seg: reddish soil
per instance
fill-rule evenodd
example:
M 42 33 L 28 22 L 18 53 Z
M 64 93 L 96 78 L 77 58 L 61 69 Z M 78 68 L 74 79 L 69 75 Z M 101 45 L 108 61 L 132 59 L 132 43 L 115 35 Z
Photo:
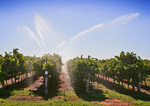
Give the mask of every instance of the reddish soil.
M 59 87 L 61 87 L 57 90 L 60 91 L 66 91 L 73 92 L 73 90 L 71 89 L 69 76 L 65 73 L 61 73 L 60 76 L 60 82 Z M 7 99 L 7 100 L 11 100 L 24 101 L 30 101 L 28 100 L 35 101 L 44 101 L 44 99 L 40 96 L 29 96 L 15 95 L 16 96 L 12 96 L 8 98 Z M 31 85 L 27 88 L 25 88 L 32 91 L 36 91 L 43 83 L 43 77 L 39 77 L 33 84 L 29 84 Z M 61 96 L 55 96 L 57 97 L 53 97 L 53 99 L 60 99 L 64 97 Z
M 20 95 L 13 97 L 14 96 L 7 98 L 7 100 L 11 100 L 24 101 L 44 101 L 44 99 L 42 97 L 38 96 L 25 96 Z
M 30 96 L 18 95 L 14 95 L 16 96 L 12 96 L 8 98 L 7 99 L 7 100 L 11 100 L 24 101 L 44 101 L 44 99 L 40 96 Z M 32 91 L 36 91 L 38 88 L 39 87 L 43 84 L 43 77 L 39 77 L 36 81 L 27 88 L 25 88 Z
M 62 96 L 56 96 L 51 99 L 64 99 L 64 97 Z
M 27 89 L 30 89 L 32 91 L 36 91 L 43 83 L 43 77 L 42 76 L 38 78 L 34 83 L 30 85 Z
M 101 103 L 101 105 L 114 106 L 124 106 L 128 105 L 129 106 L 130 105 L 131 106 L 132 104 L 128 102 L 126 102 L 116 99 L 111 99 L 109 98 L 104 101 L 100 102 L 98 102 L 94 103 L 100 105 Z M 98 89 L 99 89 L 97 85 L 99 84 L 96 82 L 95 81 L 96 86 L 93 88 Z
M 71 87 L 69 75 L 66 73 L 61 73 L 59 77 L 60 77 L 60 82 L 58 91 L 63 91 L 74 92 L 72 88 Z M 12 96 L 8 98 L 7 99 L 7 100 L 11 100 L 24 101 L 44 101 L 44 99 L 40 96 L 25 96 L 18 95 L 14 96 L 16 97 Z M 94 104 L 101 105 L 105 105 L 118 106 L 127 105 L 131 105 L 130 103 L 121 101 L 122 100 L 112 99 L 105 99 L 107 100 L 101 102 L 97 102 Z M 28 89 L 32 91 L 36 91 L 38 87 L 40 87 L 43 83 L 43 78 L 41 77 L 39 77 L 36 81 L 27 88 Z M 61 99 L 65 97 L 62 96 L 57 96 L 55 97 L 51 98 L 53 99 Z M 80 100 L 80 98 L 72 98 L 71 101 L 76 101 Z M 113 81 L 113 79 L 108 79 L 111 81 Z
M 129 105 L 127 106 L 132 105 L 128 102 L 124 102 L 120 100 L 114 99 L 107 99 L 104 101 L 99 103 L 95 103 L 98 104 L 110 106 L 124 106 Z
M 60 76 L 61 82 L 59 91 L 65 91 L 74 92 L 71 88 L 70 82 L 70 78 L 69 78 L 68 74 L 64 73 L 61 73 Z M 106 99 L 106 100 L 102 102 L 98 102 L 94 104 L 103 105 L 118 106 L 132 105 L 128 102 L 125 102 L 120 100 L 114 99 Z M 74 99 L 70 101 L 77 101 L 81 99 L 79 98 L 72 98 Z M 61 96 L 56 96 L 58 97 L 54 97 L 54 99 L 59 99 L 64 97 Z
M 73 92 L 73 89 L 71 87 L 70 79 L 68 74 L 65 73 L 61 73 L 60 76 L 60 80 L 61 80 L 59 85 L 60 89 L 59 87 L 58 91 L 64 91 Z

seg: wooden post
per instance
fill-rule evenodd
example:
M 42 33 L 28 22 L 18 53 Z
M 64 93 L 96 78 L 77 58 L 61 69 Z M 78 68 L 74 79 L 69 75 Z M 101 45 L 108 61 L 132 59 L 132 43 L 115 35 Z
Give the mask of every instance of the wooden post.
M 87 77 L 89 77 L 87 79 L 86 88 L 86 92 L 89 93 L 89 84 L 90 76 L 90 72 Z
M 138 90 L 140 93 L 141 89 L 141 71 L 139 69 L 138 74 L 138 82 L 139 80 L 138 85 Z

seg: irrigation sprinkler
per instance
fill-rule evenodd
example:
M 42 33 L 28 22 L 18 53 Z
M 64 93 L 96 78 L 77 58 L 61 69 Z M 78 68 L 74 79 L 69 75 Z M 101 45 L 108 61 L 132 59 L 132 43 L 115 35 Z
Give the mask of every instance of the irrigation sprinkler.
M 45 84 L 45 90 L 44 88 L 45 94 L 46 96 L 48 92 L 48 71 L 45 71 L 45 82 L 44 86 Z

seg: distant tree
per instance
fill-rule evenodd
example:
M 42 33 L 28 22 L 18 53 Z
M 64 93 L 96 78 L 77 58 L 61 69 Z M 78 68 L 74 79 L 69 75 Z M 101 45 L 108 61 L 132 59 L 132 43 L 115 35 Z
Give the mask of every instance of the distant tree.
M 2 70 L 2 66 L 4 59 L 4 58 L 1 54 L 0 57 L 0 81 L 2 84 L 2 88 L 4 85 L 4 76 Z

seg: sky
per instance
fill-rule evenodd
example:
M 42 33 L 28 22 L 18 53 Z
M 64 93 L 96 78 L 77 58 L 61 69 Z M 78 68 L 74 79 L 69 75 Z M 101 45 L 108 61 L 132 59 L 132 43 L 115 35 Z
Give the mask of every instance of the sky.
M 5 55 L 5 51 L 10 52 L 15 48 L 19 48 L 19 52 L 24 53 L 22 54 L 31 56 L 35 55 L 38 56 L 42 56 L 47 53 L 54 54 L 52 53 L 57 53 L 62 56 L 64 62 L 65 61 L 74 57 L 83 55 L 84 58 L 90 55 L 99 59 L 111 58 L 118 54 L 122 51 L 129 52 L 134 52 L 139 56 L 144 59 L 150 59 L 150 28 L 149 30 L 150 22 L 150 0 L 0 0 L 0 54 Z

